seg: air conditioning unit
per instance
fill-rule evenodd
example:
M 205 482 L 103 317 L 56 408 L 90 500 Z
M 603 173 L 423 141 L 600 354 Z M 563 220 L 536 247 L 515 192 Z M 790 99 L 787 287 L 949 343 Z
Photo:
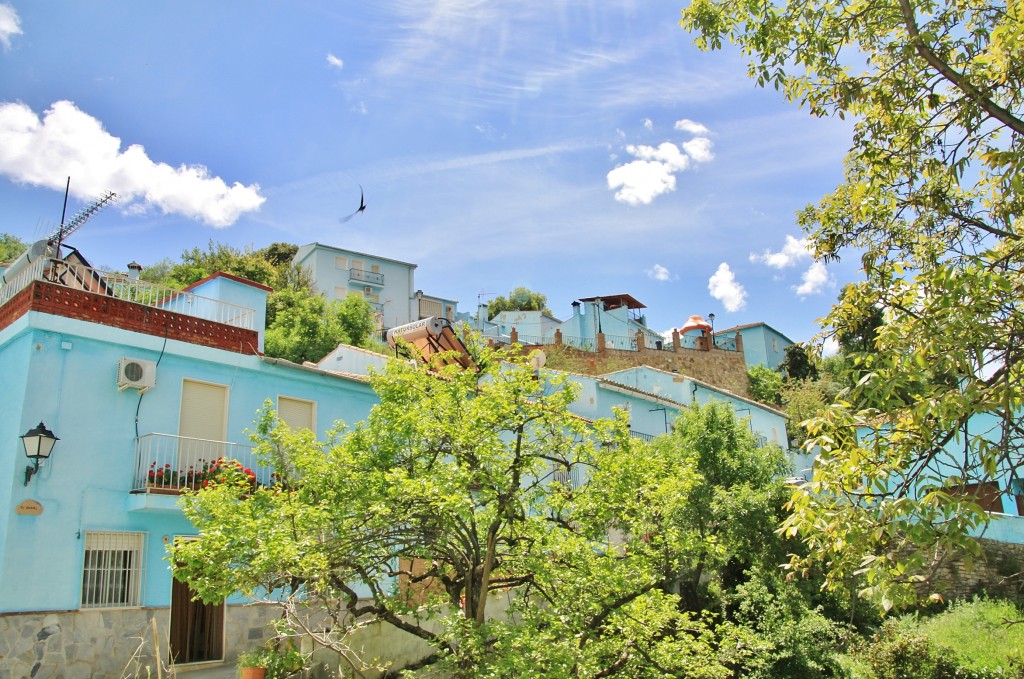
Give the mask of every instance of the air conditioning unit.
M 124 357 L 119 360 L 117 380 L 118 390 L 122 391 L 128 388 L 136 388 L 142 393 L 155 386 L 156 368 L 156 362 Z

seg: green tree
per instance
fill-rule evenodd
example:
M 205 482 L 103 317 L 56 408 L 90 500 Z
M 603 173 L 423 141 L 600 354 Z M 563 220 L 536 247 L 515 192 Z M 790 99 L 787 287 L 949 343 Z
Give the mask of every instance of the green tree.
M 786 347 L 784 358 L 780 365 L 780 369 L 786 377 L 787 380 L 817 379 L 817 368 L 812 358 L 805 347 L 799 344 L 794 344 Z
M 268 324 L 265 336 L 265 350 L 267 355 L 301 363 L 305 361 L 317 362 L 342 343 L 360 346 L 366 343 L 375 327 L 372 307 L 362 297 L 351 295 L 342 300 L 327 301 L 324 297 L 300 288 L 296 290 L 286 289 L 275 293 L 268 301 Z
M 496 297 L 488 302 L 488 319 L 504 311 L 541 311 L 548 314 L 552 312 L 546 307 L 547 299 L 545 295 L 530 290 L 524 287 L 516 287 L 507 297 L 501 296 Z
M 749 393 L 751 397 L 762 403 L 773 405 L 779 405 L 783 383 L 782 374 L 763 365 L 752 366 L 747 372 Z
M 143 268 L 140 274 L 140 279 L 149 282 L 172 287 L 181 287 L 179 283 L 172 278 L 171 272 L 177 264 L 171 258 L 167 257 L 153 264 L 149 264 Z
M 738 421 L 730 405 L 714 402 L 705 406 L 688 408 L 680 415 L 671 434 L 658 438 L 652 447 L 653 457 L 669 457 L 680 467 L 695 472 L 696 480 L 686 494 L 683 504 L 685 509 L 676 529 L 691 532 L 691 542 L 698 546 L 689 554 L 689 563 L 680 580 L 680 590 L 686 606 L 695 611 L 702 610 L 708 603 L 708 589 L 716 579 L 720 580 L 727 564 L 733 560 L 748 566 L 765 559 L 770 564 L 783 556 L 764 549 L 772 540 L 765 537 L 773 532 L 785 494 L 782 480 L 789 474 L 789 465 L 782 450 L 776 446 L 758 448 L 756 439 L 745 422 Z
M 298 245 L 280 242 L 275 242 L 255 252 L 256 255 L 269 262 L 276 268 L 288 267 L 292 262 L 298 250 Z
M 396 361 L 370 380 L 380 400 L 367 420 L 321 444 L 307 432 L 290 432 L 266 411 L 259 425 L 259 454 L 274 466 L 281 484 L 269 489 L 216 484 L 183 500 L 186 514 L 199 530 L 198 538 L 172 545 L 175 576 L 187 580 L 201 597 L 212 602 L 237 591 L 278 604 L 293 626 L 311 626 L 306 610 L 325 615 L 327 628 L 311 627 L 319 642 L 338 650 L 357 669 L 362 667 L 353 633 L 371 621 L 387 622 L 427 642 L 434 651 L 415 667 L 441 667 L 456 677 L 529 676 L 542 668 L 547 677 L 728 677 L 738 668 L 765 667 L 758 653 L 776 646 L 762 643 L 752 627 L 701 612 L 689 592 L 708 600 L 730 563 L 778 563 L 780 539 L 771 531 L 781 498 L 781 452 L 757 450 L 749 430 L 724 406 L 693 408 L 672 438 L 650 452 L 645 442 L 630 438 L 625 417 L 591 423 L 569 413 L 577 390 L 558 373 L 535 374 L 526 357 L 475 345 L 480 372 Z M 496 615 L 500 604 L 508 605 L 505 617 Z
M 749 57 L 749 72 L 761 86 L 772 85 L 815 115 L 851 116 L 857 123 L 841 186 L 799 216 L 818 257 L 831 260 L 849 249 L 860 255 L 865 279 L 848 288 L 825 322 L 842 335 L 857 336 L 877 311 L 886 321 L 874 331 L 874 347 L 859 347 L 848 356 L 861 379 L 809 427 L 821 452 L 811 487 L 794 498 L 786 530 L 807 540 L 809 556 L 791 563 L 798 570 L 812 562 L 829 564 L 830 585 L 838 586 L 862 575 L 862 592 L 887 608 L 915 596 L 936 555 L 979 553 L 970 534 L 986 526 L 991 517 L 965 489 L 976 484 L 1006 485 L 1005 471 L 1024 465 L 1019 413 L 1022 400 L 1024 249 L 1019 218 L 1024 206 L 1024 117 L 1024 24 L 1019 3 L 813 0 L 783 3 L 749 3 L 738 0 L 696 0 L 683 11 L 682 26 L 697 32 L 699 46 L 716 50 L 727 39 Z
M 0 263 L 11 262 L 22 254 L 30 246 L 16 237 L 7 233 L 0 233 Z

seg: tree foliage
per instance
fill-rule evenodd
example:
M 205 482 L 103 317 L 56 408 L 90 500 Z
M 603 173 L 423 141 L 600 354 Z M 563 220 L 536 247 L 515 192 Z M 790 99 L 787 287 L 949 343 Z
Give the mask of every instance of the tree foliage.
M 786 347 L 784 358 L 780 365 L 780 369 L 785 376 L 787 380 L 817 379 L 817 367 L 807 348 L 800 344 L 793 344 Z
M 22 254 L 30 245 L 25 243 L 15 236 L 7 233 L 0 233 L 0 263 L 11 262 Z
M 762 86 L 772 85 L 815 115 L 851 116 L 856 122 L 842 185 L 798 216 L 819 258 L 832 259 L 850 251 L 860 254 L 865 280 L 849 287 L 825 321 L 840 337 L 857 338 L 849 357 L 860 379 L 840 400 L 812 423 L 808 445 L 820 451 L 813 482 L 794 501 L 786 530 L 807 540 L 809 558 L 792 561 L 798 570 L 811 562 L 828 564 L 833 587 L 861 578 L 862 593 L 888 607 L 919 592 L 936 558 L 954 551 L 978 553 L 971 537 L 991 520 L 969 489 L 980 483 L 1006 488 L 1011 470 L 1022 467 L 1021 431 L 1024 253 L 1019 217 L 1024 206 L 1024 118 L 1024 24 L 1020 2 L 963 2 L 808 0 L 783 3 L 750 3 L 739 0 L 696 0 L 683 11 L 682 26 L 697 32 L 697 44 L 715 50 L 727 39 L 749 57 L 749 74 Z M 878 313 L 885 322 L 875 327 L 871 348 L 862 330 L 875 326 Z
M 327 301 L 323 296 L 312 294 L 307 290 L 290 290 L 286 289 L 274 294 L 268 302 L 268 319 L 272 306 L 273 314 L 265 335 L 265 348 L 267 355 L 284 359 L 297 363 L 308 361 L 317 362 L 342 343 L 358 346 L 364 345 L 370 337 L 374 328 L 373 311 L 368 302 L 360 296 L 351 295 L 342 300 Z
M 274 243 L 260 250 L 240 249 L 210 240 L 205 250 L 195 247 L 184 251 L 178 263 L 168 258 L 144 268 L 141 277 L 145 280 L 179 288 L 183 288 L 218 272 L 229 273 L 272 288 L 267 301 L 265 348 L 267 355 L 296 362 L 317 361 L 343 343 L 365 347 L 370 341 L 376 324 L 373 308 L 364 299 L 351 297 L 331 302 L 316 292 L 309 271 L 291 263 L 299 247 L 285 243 Z
M 749 392 L 751 397 L 762 403 L 775 406 L 781 404 L 781 395 L 783 383 L 782 374 L 763 365 L 756 365 L 747 370 Z
M 488 302 L 488 315 L 489 319 L 504 311 L 541 311 L 548 314 L 552 312 L 546 307 L 547 299 L 545 295 L 530 290 L 524 287 L 517 287 L 509 293 L 508 297 L 500 296 L 494 298 Z
M 558 373 L 535 374 L 525 357 L 480 346 L 473 349 L 481 371 L 394 362 L 370 380 L 380 399 L 366 422 L 338 430 L 328 442 L 316 442 L 308 432 L 290 432 L 266 411 L 259 425 L 259 453 L 275 467 L 279 485 L 254 490 L 216 484 L 184 499 L 185 513 L 198 529 L 198 539 L 175 543 L 171 557 L 176 577 L 186 579 L 202 599 L 219 600 L 236 590 L 281 606 L 290 624 L 310 632 L 360 669 L 358 630 L 374 620 L 390 624 L 427 642 L 432 650 L 416 667 L 441 667 L 456 677 L 529 676 L 541 669 L 547 677 L 730 677 L 739 668 L 766 670 L 761 676 L 798 676 L 768 672 L 785 644 L 761 641 L 751 617 L 727 615 L 726 608 L 768 604 L 778 591 L 792 592 L 773 566 L 767 595 L 739 592 L 737 573 L 780 560 L 782 539 L 772 532 L 782 500 L 782 451 L 760 451 L 748 429 L 724 405 L 690 409 L 673 434 L 649 449 L 644 441 L 630 438 L 625 417 L 591 423 L 568 412 L 577 390 Z M 314 626 L 307 610 L 327 615 L 324 626 Z

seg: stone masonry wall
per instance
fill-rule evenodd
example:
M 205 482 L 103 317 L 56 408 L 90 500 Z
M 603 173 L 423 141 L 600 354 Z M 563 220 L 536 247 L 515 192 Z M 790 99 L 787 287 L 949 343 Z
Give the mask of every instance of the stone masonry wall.
M 547 345 L 540 347 L 524 347 L 525 350 L 540 348 L 547 354 L 547 367 L 583 374 L 598 375 L 631 367 L 644 365 L 668 372 L 676 372 L 726 390 L 740 396 L 749 397 L 749 385 L 744 354 L 740 351 L 681 349 L 676 351 L 649 349 L 634 351 L 607 349 L 602 353 L 580 351 L 566 346 Z
M 153 622 L 155 618 L 161 656 L 167 657 L 170 608 L 159 608 L 105 609 L 32 613 L 12 613 L 0 615 L 0 679 L 88 679 L 93 677 L 156 676 Z M 269 624 L 276 616 L 276 609 L 269 607 L 232 605 L 226 611 L 225 648 L 227 661 L 233 661 L 240 651 L 258 646 L 271 636 Z
M 974 560 L 969 566 L 963 556 L 955 555 L 947 558 L 937 570 L 934 579 L 938 590 L 947 601 L 965 599 L 977 594 L 986 593 L 992 596 L 1009 598 L 1020 601 L 1024 595 L 1024 545 L 980 539 L 983 557 Z

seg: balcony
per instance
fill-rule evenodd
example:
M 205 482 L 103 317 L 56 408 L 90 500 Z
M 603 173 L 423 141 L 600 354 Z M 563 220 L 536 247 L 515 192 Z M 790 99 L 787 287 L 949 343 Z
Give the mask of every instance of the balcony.
M 376 286 L 384 286 L 384 275 L 378 272 L 366 271 L 361 269 L 351 268 L 349 271 L 349 280 Z
M 0 288 L 0 330 L 29 311 L 41 312 L 241 353 L 257 353 L 258 335 L 255 326 L 255 312 L 251 309 L 144 281 L 130 279 L 122 274 L 106 272 L 57 259 L 40 258 L 19 272 Z
M 244 468 L 252 471 L 255 483 L 270 486 L 272 469 L 260 464 L 251 445 L 184 437 L 158 433 L 152 433 L 135 438 L 135 466 L 131 492 L 137 494 L 177 495 L 184 489 L 197 490 L 215 476 L 224 460 L 237 460 Z

